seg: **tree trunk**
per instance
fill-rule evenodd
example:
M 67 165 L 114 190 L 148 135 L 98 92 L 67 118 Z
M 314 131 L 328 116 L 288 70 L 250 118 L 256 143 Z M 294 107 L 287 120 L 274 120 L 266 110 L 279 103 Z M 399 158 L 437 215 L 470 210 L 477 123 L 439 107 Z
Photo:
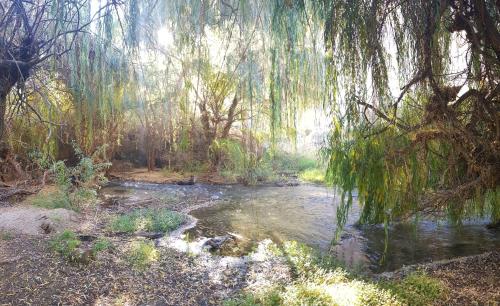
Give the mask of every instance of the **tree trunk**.
M 4 87 L 0 92 L 0 149 L 1 157 L 9 163 L 12 167 L 18 178 L 26 180 L 27 176 L 25 172 L 12 154 L 10 149 L 8 145 L 5 141 L 6 136 L 5 125 L 5 116 L 7 105 L 6 97 L 10 88 L 7 91 Z
M 156 157 L 155 150 L 154 148 L 149 148 L 147 154 L 147 161 L 148 171 L 154 171 L 155 167 L 155 161 Z
M 217 130 L 216 131 L 216 126 L 212 127 L 210 123 L 210 119 L 208 111 L 206 107 L 206 101 L 201 101 L 199 105 L 200 112 L 201 118 L 200 118 L 204 134 L 205 140 L 205 146 L 204 158 L 208 160 L 209 150 L 209 149 L 212 143 L 215 138 Z
M 229 135 L 230 130 L 234 121 L 235 121 L 235 112 L 239 102 L 236 95 L 235 95 L 228 111 L 227 120 L 222 132 L 221 138 L 227 138 Z
M 153 171 L 155 167 L 155 148 L 153 136 L 151 135 L 149 131 L 147 132 L 146 143 L 147 165 L 148 171 Z

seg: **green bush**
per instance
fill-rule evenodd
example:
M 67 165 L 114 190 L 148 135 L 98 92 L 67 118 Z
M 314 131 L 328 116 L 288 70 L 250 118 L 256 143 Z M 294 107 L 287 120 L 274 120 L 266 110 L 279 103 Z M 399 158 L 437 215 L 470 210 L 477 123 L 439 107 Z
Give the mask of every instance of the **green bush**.
M 84 155 L 78 147 L 74 144 L 74 150 L 81 161 L 74 167 L 67 167 L 64 161 L 60 161 L 54 162 L 50 168 L 54 176 L 54 180 L 58 190 L 49 194 L 41 194 L 36 196 L 32 202 L 33 205 L 51 209 L 58 208 L 63 208 L 76 210 L 95 203 L 97 199 L 97 194 L 96 189 L 107 181 L 104 175 L 104 171 L 112 164 L 108 163 L 94 163 L 93 158 Z M 31 156 L 40 167 L 47 167 L 48 160 L 42 159 L 36 151 Z M 77 182 L 74 186 L 71 181 L 76 178 Z M 98 149 L 96 155 L 102 149 Z
M 131 213 L 122 215 L 115 218 L 111 221 L 110 226 L 111 231 L 116 232 L 122 232 L 131 233 L 139 231 L 158 232 L 169 232 L 180 226 L 184 221 L 184 217 L 182 214 L 165 209 L 144 209 L 131 212 Z
M 152 242 L 140 241 L 136 241 L 131 244 L 129 251 L 128 249 L 126 260 L 133 266 L 140 269 L 144 269 L 150 265 L 158 259 L 159 255 L 158 251 L 157 251 Z

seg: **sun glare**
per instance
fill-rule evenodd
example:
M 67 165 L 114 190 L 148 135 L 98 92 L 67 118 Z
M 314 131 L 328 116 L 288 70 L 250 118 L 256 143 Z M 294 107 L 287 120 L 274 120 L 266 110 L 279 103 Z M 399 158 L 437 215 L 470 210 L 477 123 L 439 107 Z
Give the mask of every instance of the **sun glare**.
M 173 46 L 174 42 L 174 38 L 173 34 L 168 27 L 165 26 L 160 28 L 157 32 L 157 39 L 159 44 L 163 47 L 168 49 L 169 48 Z

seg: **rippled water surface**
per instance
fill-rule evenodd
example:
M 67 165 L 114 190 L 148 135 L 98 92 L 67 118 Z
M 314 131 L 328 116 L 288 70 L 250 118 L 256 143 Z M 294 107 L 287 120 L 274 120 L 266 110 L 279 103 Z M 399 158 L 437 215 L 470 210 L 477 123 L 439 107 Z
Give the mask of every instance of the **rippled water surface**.
M 331 242 L 336 228 L 336 208 L 340 199 L 331 188 L 319 186 L 305 185 L 293 187 L 261 187 L 196 185 L 192 186 L 162 185 L 135 183 L 121 183 L 114 186 L 105 188 L 102 192 L 115 194 L 126 193 L 136 197 L 158 197 L 166 201 L 211 201 L 214 205 L 194 210 L 190 214 L 198 219 L 197 226 L 188 231 L 189 238 L 224 236 L 230 233 L 239 236 L 238 243 L 225 251 L 225 255 L 239 255 L 251 251 L 258 241 L 269 238 L 278 243 L 289 240 L 302 242 L 326 252 L 333 252 L 349 264 L 369 268 L 374 271 L 387 271 L 396 269 L 404 265 L 476 254 L 500 248 L 500 236 L 498 231 L 485 229 L 484 222 L 469 222 L 458 228 L 444 222 L 422 221 L 410 224 L 397 224 L 389 227 L 389 243 L 385 252 L 385 235 L 383 226 L 367 226 L 359 228 L 353 226 L 358 217 L 359 209 L 354 204 L 341 244 L 332 248 Z

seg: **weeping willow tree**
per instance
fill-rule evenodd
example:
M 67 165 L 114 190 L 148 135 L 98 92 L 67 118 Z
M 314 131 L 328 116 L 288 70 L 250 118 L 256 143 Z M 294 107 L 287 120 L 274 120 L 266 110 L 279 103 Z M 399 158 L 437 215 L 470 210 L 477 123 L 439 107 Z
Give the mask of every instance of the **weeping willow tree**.
M 322 106 L 333 114 L 332 131 L 326 153 L 329 159 L 328 178 L 343 190 L 343 202 L 338 215 L 340 225 L 344 222 L 356 193 L 362 205 L 361 222 L 385 222 L 419 213 L 448 213 L 456 221 L 470 215 L 488 215 L 495 221 L 499 220 L 500 139 L 499 62 L 500 58 L 499 9 L 494 0 L 438 0 L 404 1 L 382 0 L 331 1 L 281 0 L 266 1 L 230 0 L 62 1 L 19 1 L 2 0 L 0 4 L 0 23 L 5 29 L 0 47 L 1 106 L 5 107 L 7 94 L 27 106 L 36 102 L 26 99 L 23 86 L 37 67 L 43 68 L 43 78 L 70 92 L 72 107 L 68 110 L 56 103 L 45 103 L 41 97 L 33 109 L 50 122 L 62 113 L 74 115 L 74 133 L 83 149 L 89 152 L 102 143 L 118 145 L 124 132 L 140 122 L 155 140 L 151 148 L 191 148 L 202 118 L 208 118 L 210 130 L 216 120 L 227 120 L 228 116 L 215 113 L 231 111 L 238 129 L 251 140 L 264 133 L 273 145 L 283 139 L 295 141 L 301 113 L 307 108 Z M 200 95 L 211 82 L 213 90 L 231 94 Z M 171 35 L 170 43 L 162 43 L 157 31 L 164 30 Z M 56 19 L 68 20 L 68 16 L 79 17 L 66 23 L 53 23 Z M 215 134 L 228 135 L 228 129 L 222 128 Z M 206 66 L 214 72 L 207 79 Z M 217 106 L 209 113 L 210 104 Z
M 129 6 L 134 12 L 127 21 L 127 29 L 137 34 L 132 45 L 136 48 L 136 56 L 148 51 L 161 63 L 160 56 L 168 58 L 166 67 L 171 79 L 178 80 L 170 83 L 175 93 L 164 99 L 171 113 L 177 111 L 176 123 L 183 132 L 179 137 L 184 139 L 186 132 L 192 139 L 199 121 L 208 144 L 213 137 L 225 138 L 236 121 L 249 147 L 255 147 L 255 139 L 265 139 L 269 136 L 274 144 L 280 138 L 295 141 L 300 111 L 312 104 L 322 103 L 322 89 L 324 85 L 324 53 L 319 35 L 321 26 L 310 4 L 297 8 L 291 3 L 281 2 L 232 0 L 228 1 L 194 1 L 142 1 Z M 159 30 L 172 34 L 170 46 L 162 46 L 155 34 Z M 207 83 L 222 84 L 225 79 L 233 80 L 209 95 L 202 93 L 206 88 L 214 87 Z M 144 80 L 156 77 L 145 71 L 143 63 L 137 69 Z M 209 65 L 217 73 L 207 81 L 206 69 Z M 284 5 L 289 5 L 289 10 L 278 16 L 273 13 Z M 191 139 L 188 146 L 194 151 L 198 150 Z M 218 133 L 214 127 L 222 127 Z M 230 89 L 231 95 L 223 94 Z M 309 24 L 301 29 L 300 24 Z M 138 85 L 145 85 L 142 80 Z M 147 92 L 153 92 L 150 87 Z
M 436 0 L 414 1 L 373 0 L 343 1 L 315 1 L 315 9 L 322 13 L 325 24 L 324 37 L 328 52 L 328 86 L 335 113 L 330 142 L 326 152 L 329 157 L 328 178 L 343 190 L 342 203 L 338 216 L 340 225 L 344 223 L 356 192 L 362 207 L 361 222 L 379 223 L 408 217 L 417 213 L 447 214 L 455 221 L 469 216 L 488 215 L 495 223 L 500 220 L 500 16 L 498 2 L 485 0 Z

